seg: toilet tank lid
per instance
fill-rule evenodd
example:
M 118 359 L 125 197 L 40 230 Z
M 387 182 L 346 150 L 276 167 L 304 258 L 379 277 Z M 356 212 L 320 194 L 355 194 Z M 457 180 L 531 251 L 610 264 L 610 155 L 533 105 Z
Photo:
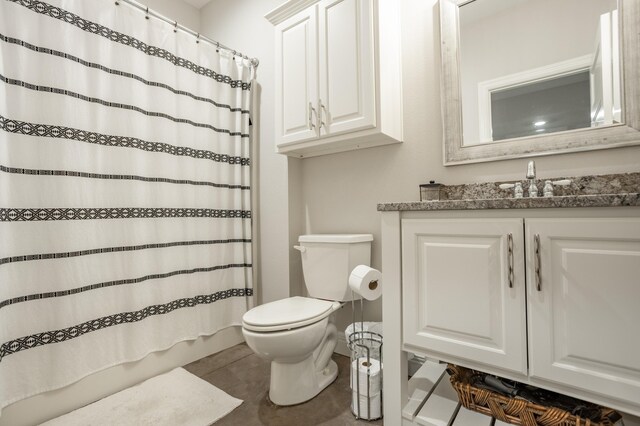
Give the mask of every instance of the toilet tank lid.
M 368 242 L 373 240 L 373 234 L 312 234 L 310 235 L 303 235 L 299 236 L 299 242 L 302 243 L 351 243 Z

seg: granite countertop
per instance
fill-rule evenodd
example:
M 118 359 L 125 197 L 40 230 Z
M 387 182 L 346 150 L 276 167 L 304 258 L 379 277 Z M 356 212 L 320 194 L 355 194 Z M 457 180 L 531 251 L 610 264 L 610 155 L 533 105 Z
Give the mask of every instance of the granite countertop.
M 571 179 L 571 185 L 564 187 L 555 187 L 556 196 L 550 197 L 542 197 L 532 198 L 528 197 L 520 198 L 513 198 L 513 190 L 503 190 L 499 189 L 500 182 L 478 183 L 446 186 L 442 188 L 442 199 L 437 201 L 417 201 L 380 203 L 376 206 L 378 211 L 409 211 L 454 210 L 504 209 L 549 208 L 603 207 L 640 206 L 640 172 L 634 173 L 556 178 L 552 180 L 565 179 Z M 538 189 L 542 189 L 544 180 L 538 179 Z M 526 189 L 527 181 L 521 181 Z
M 451 200 L 400 202 L 378 203 L 377 211 L 418 211 L 441 210 L 468 210 L 491 209 L 515 209 L 538 208 L 563 208 L 586 207 L 605 207 L 640 206 L 640 193 L 634 193 L 580 195 L 576 195 L 532 198 L 469 199 L 465 200 Z

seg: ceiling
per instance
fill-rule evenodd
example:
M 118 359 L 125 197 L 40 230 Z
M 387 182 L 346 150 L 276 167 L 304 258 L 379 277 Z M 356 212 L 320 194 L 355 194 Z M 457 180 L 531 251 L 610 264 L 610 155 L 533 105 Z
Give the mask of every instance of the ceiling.
M 208 4 L 211 0 L 182 0 L 185 2 L 199 9 L 203 7 Z

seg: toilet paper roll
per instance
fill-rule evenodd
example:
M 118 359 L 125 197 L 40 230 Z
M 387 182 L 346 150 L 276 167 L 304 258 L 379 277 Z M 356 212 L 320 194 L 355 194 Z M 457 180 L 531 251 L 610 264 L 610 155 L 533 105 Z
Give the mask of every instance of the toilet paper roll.
M 377 394 L 379 394 L 382 386 L 382 363 L 376 359 L 361 357 L 352 362 L 351 367 L 351 390 L 362 395 L 371 397 Z M 367 388 L 369 393 L 367 394 Z
M 352 394 L 352 413 L 361 419 L 370 420 L 381 418 L 381 395 L 380 393 L 372 397 L 368 398 L 362 395 L 358 395 L 355 391 Z M 359 406 L 357 405 L 359 400 Z
M 382 276 L 381 272 L 365 265 L 358 265 L 352 271 L 349 278 L 349 287 L 356 293 L 368 300 L 374 300 L 380 297 L 382 293 L 381 280 Z
M 349 342 L 351 334 L 355 332 L 369 331 L 370 332 L 379 334 L 381 336 L 383 335 L 382 322 L 369 322 L 365 321 L 363 322 L 356 322 L 348 325 L 345 331 L 345 341 Z M 378 340 L 378 336 L 373 335 L 365 337 L 370 337 L 373 339 Z

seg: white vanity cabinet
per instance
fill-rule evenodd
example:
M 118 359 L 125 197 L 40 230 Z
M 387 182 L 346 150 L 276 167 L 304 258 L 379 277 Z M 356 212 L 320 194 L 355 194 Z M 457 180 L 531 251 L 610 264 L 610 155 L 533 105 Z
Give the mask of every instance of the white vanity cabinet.
M 276 89 L 275 98 L 275 122 L 277 152 L 292 156 L 306 157 L 398 142 L 402 141 L 402 115 L 400 73 L 399 3 L 391 0 L 291 0 L 265 16 L 275 25 Z
M 403 337 L 405 344 L 428 349 L 433 354 L 449 354 L 456 357 L 502 368 L 522 375 L 527 373 L 525 294 L 523 220 L 514 218 L 504 219 L 405 219 L 402 224 Z
M 382 213 L 384 291 L 383 296 L 383 318 L 385 341 L 385 416 L 397 417 L 400 425 L 401 410 L 407 403 L 406 352 L 416 352 L 438 360 L 455 363 L 598 403 L 635 415 L 640 415 L 640 207 L 620 208 L 439 211 L 390 211 Z
M 561 218 L 547 219 L 525 219 L 527 263 L 529 354 L 529 374 L 531 378 L 587 390 L 640 406 L 640 218 L 591 218 L 571 219 Z

